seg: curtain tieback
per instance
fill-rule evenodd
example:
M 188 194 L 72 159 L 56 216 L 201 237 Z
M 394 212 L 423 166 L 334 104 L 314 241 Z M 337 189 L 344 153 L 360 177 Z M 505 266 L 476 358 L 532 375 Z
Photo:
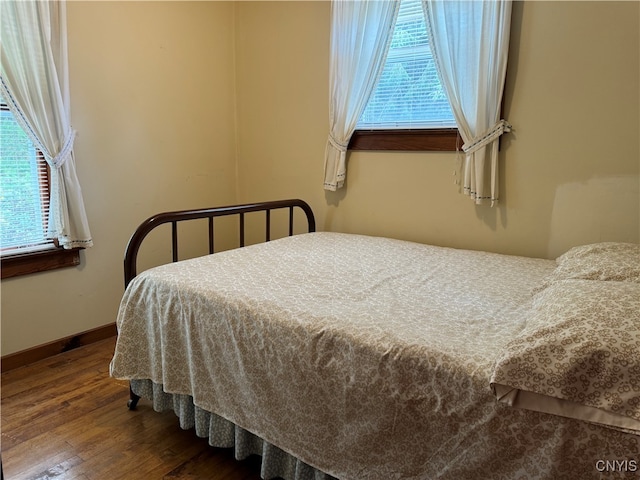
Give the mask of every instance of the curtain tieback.
M 345 144 L 342 143 L 337 141 L 333 136 L 334 135 L 329 135 L 329 143 L 334 147 L 341 152 L 346 152 L 348 147 L 348 142 Z
M 473 139 L 470 143 L 466 143 L 462 146 L 462 150 L 468 155 L 491 143 L 498 138 L 504 133 L 510 132 L 512 127 L 509 123 L 504 120 L 500 120 L 490 129 Z
M 62 167 L 68 158 L 73 148 L 76 132 L 74 129 L 70 129 L 70 131 L 66 138 L 63 146 L 59 153 L 53 158 L 52 158 L 50 163 L 57 168 Z

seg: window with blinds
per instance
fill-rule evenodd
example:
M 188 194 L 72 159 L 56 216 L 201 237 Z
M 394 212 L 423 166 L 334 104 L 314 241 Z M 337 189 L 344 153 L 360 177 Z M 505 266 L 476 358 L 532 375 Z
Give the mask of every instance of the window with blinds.
M 17 122 L 2 99 L 0 97 L 0 253 L 5 255 L 46 248 L 53 245 L 53 241 L 46 238 L 49 213 L 49 170 L 43 155 L 33 144 Z
M 383 73 L 356 128 L 361 129 L 421 129 L 455 127 L 455 121 L 446 95 L 438 77 L 432 53 L 428 43 L 425 20 L 421 0 L 402 0 Z

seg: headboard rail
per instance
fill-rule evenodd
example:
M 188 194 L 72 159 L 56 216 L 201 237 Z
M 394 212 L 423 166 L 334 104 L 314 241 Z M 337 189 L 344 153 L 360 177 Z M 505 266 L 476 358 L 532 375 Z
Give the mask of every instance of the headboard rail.
M 143 240 L 152 230 L 161 225 L 171 223 L 171 236 L 172 262 L 178 261 L 178 222 L 208 218 L 209 254 L 215 253 L 214 236 L 214 218 L 223 216 L 238 215 L 239 219 L 239 247 L 245 246 L 245 213 L 265 211 L 265 241 L 269 241 L 271 237 L 271 210 L 289 208 L 288 235 L 293 235 L 294 217 L 294 208 L 300 208 L 306 215 L 309 232 L 314 232 L 316 228 L 314 215 L 310 206 L 302 200 L 298 199 L 273 201 L 200 209 L 164 212 L 150 217 L 139 225 L 131 237 L 126 248 L 124 262 L 124 281 L 126 287 L 137 274 L 137 255 Z

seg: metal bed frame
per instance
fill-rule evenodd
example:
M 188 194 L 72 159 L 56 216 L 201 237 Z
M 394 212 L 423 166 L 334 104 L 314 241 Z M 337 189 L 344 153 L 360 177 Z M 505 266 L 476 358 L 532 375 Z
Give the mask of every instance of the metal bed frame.
M 178 262 L 178 222 L 208 218 L 208 230 L 209 254 L 215 253 L 214 234 L 214 219 L 217 217 L 237 215 L 239 219 L 239 247 L 245 247 L 245 214 L 253 212 L 265 212 L 265 242 L 271 241 L 271 211 L 281 209 L 289 209 L 288 230 L 288 235 L 293 236 L 294 216 L 294 208 L 300 208 L 306 216 L 308 232 L 315 232 L 316 228 L 315 219 L 312 209 L 307 203 L 299 199 L 282 200 L 200 209 L 164 212 L 150 217 L 140 224 L 130 239 L 126 248 L 124 260 L 124 283 L 126 288 L 137 274 L 137 256 L 142 242 L 151 231 L 160 225 L 171 223 L 172 253 L 172 262 Z M 134 393 L 130 386 L 130 398 L 127 405 L 130 410 L 135 410 L 140 397 Z

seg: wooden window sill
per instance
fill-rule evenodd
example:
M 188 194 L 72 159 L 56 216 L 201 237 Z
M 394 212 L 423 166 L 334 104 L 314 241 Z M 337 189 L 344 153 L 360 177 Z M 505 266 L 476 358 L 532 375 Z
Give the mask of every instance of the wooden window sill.
M 80 248 L 70 249 L 55 248 L 50 249 L 18 254 L 2 256 L 0 260 L 0 271 L 2 279 L 62 268 L 76 266 L 80 264 Z
M 372 130 L 356 130 L 353 135 L 348 146 L 349 150 L 377 151 L 437 151 L 442 152 L 449 151 L 454 152 L 460 149 L 462 142 L 456 128 L 441 128 L 437 129 L 412 130 L 406 129 Z

